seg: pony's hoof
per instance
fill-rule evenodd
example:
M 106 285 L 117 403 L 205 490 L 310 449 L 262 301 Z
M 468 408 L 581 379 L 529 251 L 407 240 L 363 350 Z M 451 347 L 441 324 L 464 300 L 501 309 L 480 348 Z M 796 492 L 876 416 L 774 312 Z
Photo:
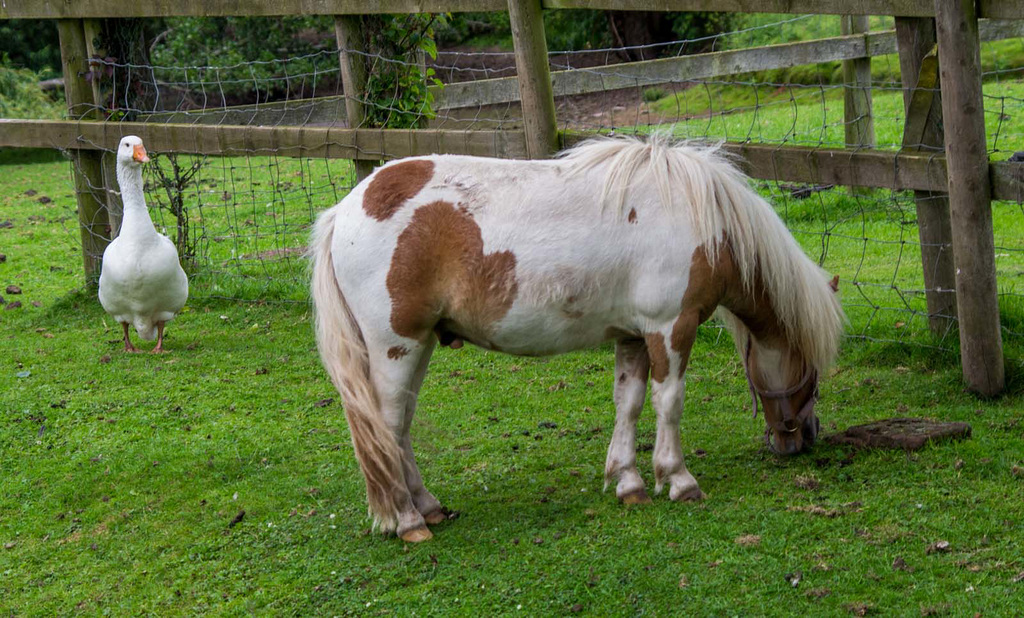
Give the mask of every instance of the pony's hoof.
M 646 489 L 640 488 L 621 497 L 620 500 L 623 504 L 631 505 L 646 504 L 650 504 L 653 502 L 645 490 Z
M 700 488 L 696 486 L 682 492 L 672 500 L 678 502 L 695 502 L 704 500 L 707 496 Z
M 407 530 L 399 535 L 402 540 L 409 543 L 417 543 L 429 540 L 434 536 L 429 529 L 424 526 L 424 527 Z
M 430 525 L 435 525 L 447 520 L 448 516 L 443 508 L 432 512 L 423 516 L 426 523 Z

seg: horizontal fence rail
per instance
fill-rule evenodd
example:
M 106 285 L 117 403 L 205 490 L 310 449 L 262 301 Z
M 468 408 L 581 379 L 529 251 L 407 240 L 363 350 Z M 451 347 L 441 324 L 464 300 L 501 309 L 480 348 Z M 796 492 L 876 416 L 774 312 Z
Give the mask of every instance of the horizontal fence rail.
M 0 147 L 30 147 L 66 150 L 113 150 L 123 135 L 139 135 L 154 153 L 168 152 L 188 154 L 235 156 L 264 154 L 276 156 L 366 160 L 446 153 L 524 159 L 528 156 L 522 131 L 462 131 L 350 129 L 327 127 L 263 127 L 220 125 L 216 126 L 151 123 L 26 120 L 0 120 Z M 855 150 L 726 142 L 722 148 L 740 158 L 743 171 L 757 179 L 904 190 L 943 191 L 947 186 L 945 160 L 943 156 L 868 149 Z M 989 165 L 993 200 L 1024 201 L 1024 163 L 994 162 Z M 562 146 L 569 147 L 595 135 L 589 132 L 564 133 Z
M 398 129 L 353 129 L 329 127 L 265 127 L 220 125 L 215 126 L 179 124 L 26 120 L 0 119 L 0 147 L 23 147 L 68 150 L 115 150 L 120 139 L 126 135 L 139 135 L 153 152 L 235 156 L 267 154 L 276 156 L 370 160 L 432 154 L 461 154 L 521 159 L 526 157 L 525 140 L 522 131 Z
M 128 0 L 96 0 L 69 2 L 62 0 L 3 0 L 0 4 L 0 18 L 40 18 L 44 19 L 77 18 L 206 16 L 211 17 L 244 16 L 378 14 L 502 11 L 507 9 L 507 0 Z
M 202 16 L 254 16 L 419 13 L 502 11 L 507 9 L 507 0 L 246 0 L 140 0 L 125 2 L 121 0 L 97 0 L 70 2 L 63 0 L 4 0 L 0 5 L 0 19 L 22 18 L 45 19 L 74 18 Z M 545 9 L 584 9 L 670 11 L 713 11 L 724 12 L 859 15 L 891 15 L 911 17 L 929 17 L 935 15 L 934 0 L 541 0 Z M 1024 0 L 978 0 L 978 16 L 999 19 L 1024 19 Z

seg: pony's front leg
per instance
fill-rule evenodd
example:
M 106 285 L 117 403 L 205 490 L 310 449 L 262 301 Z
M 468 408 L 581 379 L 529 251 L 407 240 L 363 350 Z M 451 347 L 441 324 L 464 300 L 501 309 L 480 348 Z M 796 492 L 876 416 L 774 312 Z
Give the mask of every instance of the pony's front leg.
M 605 489 L 612 480 L 617 478 L 616 495 L 623 502 L 629 504 L 649 503 L 650 499 L 645 490 L 643 481 L 636 468 L 635 444 L 636 424 L 644 403 L 649 369 L 648 354 L 643 340 L 619 340 L 616 345 L 614 400 L 616 408 L 615 426 L 608 452 L 605 473 Z
M 669 497 L 674 501 L 700 500 L 705 497 L 696 480 L 685 466 L 680 440 L 680 419 L 683 408 L 685 385 L 685 371 L 696 330 L 696 321 L 691 327 L 686 323 L 677 323 L 671 332 L 665 334 L 655 333 L 646 337 L 648 347 L 651 357 L 651 372 L 653 379 L 651 398 L 657 417 L 656 437 L 653 458 L 655 477 L 655 493 L 660 493 L 665 483 L 669 483 Z

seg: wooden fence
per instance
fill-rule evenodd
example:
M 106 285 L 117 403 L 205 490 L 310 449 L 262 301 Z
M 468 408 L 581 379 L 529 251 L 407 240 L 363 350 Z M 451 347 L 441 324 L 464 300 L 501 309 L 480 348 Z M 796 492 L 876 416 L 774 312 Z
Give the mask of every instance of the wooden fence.
M 441 152 L 520 158 L 546 157 L 586 135 L 557 131 L 554 97 L 662 82 L 704 78 L 838 60 L 844 62 L 848 149 L 806 148 L 785 145 L 725 144 L 744 160 L 747 173 L 757 178 L 915 191 L 931 327 L 940 333 L 952 315 L 958 317 L 963 373 L 969 388 L 987 397 L 1003 390 L 1004 382 L 990 199 L 1022 200 L 1024 176 L 1016 163 L 990 163 L 986 152 L 979 47 L 982 40 L 1022 36 L 1021 24 L 995 20 L 1024 20 L 1024 0 L 562 0 L 138 0 L 130 3 L 117 0 L 6 0 L 0 4 L 0 19 L 58 19 L 69 121 L 0 120 L 0 147 L 50 147 L 73 153 L 86 276 L 97 274 L 108 224 L 104 199 L 89 189 L 113 183 L 100 152 L 113 150 L 122 135 L 139 134 L 154 151 L 225 155 L 267 152 L 282 156 L 355 159 L 360 178 L 380 159 Z M 103 122 L 94 116 L 100 99 L 86 77 L 96 19 L 119 17 L 270 15 L 334 14 L 345 97 L 308 102 L 322 115 L 335 118 L 344 111 L 347 128 L 286 126 L 287 104 L 191 113 L 156 114 L 141 122 Z M 523 126 L 514 130 L 362 130 L 364 72 L 358 14 L 482 11 L 509 12 L 518 76 L 451 85 L 438 93 L 438 106 L 450 108 L 520 102 Z M 550 72 L 541 14 L 544 9 L 575 9 L 757 12 L 842 15 L 843 37 L 631 63 L 595 69 Z M 869 58 L 899 51 L 906 115 L 902 151 L 875 150 L 871 114 Z M 895 32 L 868 32 L 864 15 L 895 15 Z M 282 118 L 273 126 L 260 126 L 270 113 Z M 945 156 L 921 150 L 945 147 Z M 952 259 L 937 248 L 953 246 Z

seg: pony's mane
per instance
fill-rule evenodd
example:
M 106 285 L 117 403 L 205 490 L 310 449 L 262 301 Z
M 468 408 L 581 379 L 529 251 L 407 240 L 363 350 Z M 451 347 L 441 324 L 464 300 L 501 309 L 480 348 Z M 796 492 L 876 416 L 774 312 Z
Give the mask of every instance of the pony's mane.
M 640 187 L 654 187 L 663 206 L 670 211 L 687 217 L 699 243 L 708 248 L 713 264 L 724 238 L 733 253 L 744 286 L 750 292 L 756 280 L 761 282 L 790 340 L 809 364 L 823 373 L 837 356 L 845 318 L 836 294 L 830 289 L 826 273 L 806 256 L 771 206 L 749 187 L 747 178 L 719 147 L 676 141 L 658 133 L 644 140 L 633 137 L 597 138 L 586 141 L 560 155 L 569 165 L 570 174 L 579 174 L 600 166 L 604 170 L 606 179 L 601 194 L 602 205 L 623 210 L 629 192 Z M 721 308 L 725 323 L 739 343 L 746 340 L 746 327 Z

